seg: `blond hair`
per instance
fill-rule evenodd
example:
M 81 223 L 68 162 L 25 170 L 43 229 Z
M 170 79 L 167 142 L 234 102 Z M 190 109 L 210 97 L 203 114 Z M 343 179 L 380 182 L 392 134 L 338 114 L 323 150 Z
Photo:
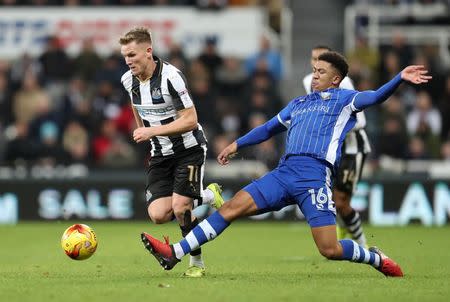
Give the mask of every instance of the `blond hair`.
M 144 27 L 136 27 L 127 32 L 126 34 L 119 39 L 119 44 L 121 45 L 125 45 L 130 43 L 134 41 L 134 42 L 139 43 L 144 43 L 146 42 L 152 44 L 152 40 L 150 30 Z

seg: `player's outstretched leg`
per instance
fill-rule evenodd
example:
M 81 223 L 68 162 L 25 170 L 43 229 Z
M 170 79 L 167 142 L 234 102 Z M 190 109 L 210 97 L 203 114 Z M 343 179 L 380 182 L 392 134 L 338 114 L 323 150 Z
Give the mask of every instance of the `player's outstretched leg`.
M 382 252 L 379 248 L 375 247 L 371 247 L 370 246 L 369 251 L 375 253 L 379 255 L 381 259 L 381 263 L 379 267 L 377 268 L 376 269 L 383 273 L 385 276 L 390 277 L 403 277 L 403 273 L 400 266 Z
M 154 256 L 162 267 L 166 270 L 171 270 L 180 260 L 174 256 L 174 252 L 172 247 L 169 243 L 168 237 L 165 237 L 165 242 L 162 242 L 148 234 L 144 232 L 141 235 L 141 239 L 143 243 L 145 248 Z
M 339 240 L 343 250 L 342 260 L 348 260 L 352 262 L 366 263 L 369 264 L 382 273 L 388 277 L 402 277 L 403 273 L 399 265 L 382 253 L 380 249 L 374 247 L 367 249 L 359 245 L 355 242 L 349 239 Z
M 212 240 L 225 230 L 231 223 L 227 222 L 219 212 L 216 212 L 200 223 L 179 242 L 171 245 L 166 237 L 165 243 L 144 232 L 140 235 L 145 247 L 157 260 L 165 270 L 170 270 L 180 261 L 182 257 L 194 250 L 198 249 L 202 245 L 207 242 Z

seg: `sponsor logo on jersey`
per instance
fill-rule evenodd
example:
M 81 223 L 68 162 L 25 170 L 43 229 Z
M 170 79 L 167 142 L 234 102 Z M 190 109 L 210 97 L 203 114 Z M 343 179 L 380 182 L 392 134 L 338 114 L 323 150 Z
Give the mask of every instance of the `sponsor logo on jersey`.
M 170 105 L 166 107 L 151 109 L 153 108 L 136 108 L 138 112 L 141 117 L 145 117 L 149 115 L 164 115 L 171 111 L 175 110 L 174 106 Z
M 309 113 L 318 111 L 321 112 L 328 113 L 329 109 L 329 107 L 322 105 L 315 105 L 306 108 L 293 110 L 291 114 L 291 117 L 294 117 L 301 114 Z

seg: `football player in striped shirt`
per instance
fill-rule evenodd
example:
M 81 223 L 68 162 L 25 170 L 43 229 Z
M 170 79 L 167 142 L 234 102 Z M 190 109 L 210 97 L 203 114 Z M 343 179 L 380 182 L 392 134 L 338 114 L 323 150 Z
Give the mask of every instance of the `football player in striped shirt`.
M 241 148 L 262 142 L 277 134 L 287 130 L 286 150 L 277 168 L 246 186 L 221 208 L 199 224 L 182 240 L 174 244 L 164 243 L 146 233 L 141 235 L 146 247 L 167 271 L 180 261 L 183 256 L 219 235 L 237 218 L 281 209 L 290 204 L 298 204 L 310 227 L 315 244 L 322 255 L 331 260 L 347 260 L 352 262 L 368 264 L 387 276 L 398 277 L 404 276 L 400 266 L 375 247 L 366 248 L 349 239 L 338 240 L 336 234 L 335 218 L 336 212 L 331 196 L 332 177 L 338 168 L 341 155 L 341 147 L 346 135 L 356 123 L 356 113 L 368 107 L 384 102 L 403 81 L 419 84 L 428 82 L 431 78 L 423 66 L 408 66 L 390 81 L 375 91 L 365 91 L 361 92 L 339 88 L 339 84 L 348 73 L 348 66 L 344 57 L 337 52 L 326 52 L 320 56 L 313 69 L 314 73 L 312 83 L 313 93 L 293 99 L 279 114 L 264 124 L 254 129 L 225 148 L 218 156 L 217 160 L 222 165 L 228 164 L 231 156 Z
M 198 122 L 196 111 L 193 101 L 190 96 L 184 76 L 177 68 L 153 55 L 152 41 L 150 32 L 145 28 L 134 28 L 120 38 L 121 52 L 127 64 L 130 69 L 122 76 L 121 81 L 129 95 L 135 119 L 138 126 L 133 133 L 133 139 L 138 143 L 149 141 L 151 145 L 149 165 L 147 172 L 147 181 L 146 194 L 148 214 L 152 221 L 157 224 L 169 222 L 174 217 L 178 220 L 183 237 L 188 233 L 200 222 L 192 214 L 193 207 L 206 202 L 217 209 L 223 204 L 220 185 L 213 183 L 204 190 L 203 186 L 204 167 L 207 147 L 206 139 L 201 126 Z M 190 265 L 184 276 L 193 277 L 202 277 L 205 273 L 205 267 L 202 257 L 200 248 L 191 250 Z
M 365 160 L 371 149 L 367 134 L 364 129 L 366 125 L 365 113 L 361 111 L 356 114 L 356 123 L 352 130 L 347 133 L 342 148 L 342 155 L 339 167 L 334 178 L 333 183 L 334 183 L 332 196 L 337 210 L 337 229 L 338 239 L 344 239 L 348 233 L 361 246 L 367 247 L 367 241 L 362 226 L 362 222 L 359 213 L 352 208 L 351 203 L 351 199 L 356 186 L 361 176 L 363 167 Z M 311 63 L 312 69 L 321 54 L 332 50 L 328 46 L 320 45 L 315 47 L 311 51 Z M 313 72 L 303 77 L 303 85 L 307 94 L 311 93 L 312 89 Z M 354 90 L 352 81 L 347 75 L 340 83 L 339 88 Z

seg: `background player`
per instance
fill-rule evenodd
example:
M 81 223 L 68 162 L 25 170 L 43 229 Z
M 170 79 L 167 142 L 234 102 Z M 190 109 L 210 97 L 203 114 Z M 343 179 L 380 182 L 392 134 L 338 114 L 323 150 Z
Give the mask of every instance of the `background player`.
M 130 70 L 122 76 L 121 81 L 131 99 L 132 108 L 138 128 L 133 131 L 133 139 L 138 143 L 150 141 L 151 145 L 151 157 L 147 174 L 147 182 L 146 193 L 148 214 L 153 222 L 158 224 L 171 221 L 174 215 L 179 223 L 183 237 L 198 224 L 198 219 L 191 214 L 194 204 L 199 205 L 203 202 L 208 202 L 217 209 L 223 204 L 220 187 L 216 184 L 210 184 L 207 189 L 203 190 L 204 165 L 206 154 L 206 140 L 201 126 L 198 122 L 195 108 L 189 93 L 184 75 L 174 66 L 153 55 L 152 41 L 150 32 L 145 28 L 134 28 L 120 38 L 121 52 Z M 184 274 L 190 277 L 202 277 L 206 271 L 201 255 L 201 248 L 191 251 L 190 267 Z
M 356 186 L 361 176 L 364 163 L 367 155 L 371 150 L 369 140 L 364 128 L 366 125 L 365 113 L 361 111 L 356 114 L 356 123 L 353 129 L 346 135 L 341 152 L 342 155 L 339 167 L 333 182 L 333 201 L 335 202 L 337 213 L 337 229 L 338 239 L 343 239 L 348 232 L 354 240 L 360 245 L 367 247 L 366 237 L 363 231 L 361 219 L 359 213 L 354 210 L 351 205 L 351 199 Z M 327 46 L 320 45 L 315 47 L 311 51 L 311 67 L 313 68 L 320 55 L 332 49 Z M 313 78 L 313 72 L 303 77 L 303 87 L 308 95 L 312 90 L 311 86 Z M 347 75 L 340 83 L 339 88 L 345 89 L 354 90 L 353 82 Z
M 219 163 L 225 165 L 229 163 L 229 158 L 240 148 L 260 143 L 281 132 L 288 130 L 286 152 L 278 167 L 239 191 L 231 200 L 192 230 L 183 240 L 172 245 L 164 243 L 145 233 L 141 235 L 144 245 L 155 257 L 165 269 L 171 269 L 186 254 L 219 235 L 237 218 L 280 209 L 294 202 L 298 204 L 310 225 L 313 238 L 321 254 L 330 260 L 348 260 L 354 262 L 369 264 L 387 276 L 403 277 L 401 268 L 377 248 L 366 249 L 350 239 L 336 240 L 335 210 L 331 195 L 331 175 L 339 165 L 341 146 L 346 134 L 356 123 L 355 113 L 368 107 L 385 101 L 404 80 L 417 84 L 426 83 L 430 78 L 423 66 L 408 66 L 394 78 L 376 91 L 367 91 L 361 92 L 339 89 L 339 84 L 349 71 L 345 58 L 334 52 L 328 52 L 321 55 L 314 67 L 314 76 L 312 86 L 314 93 L 294 99 L 276 116 L 266 123 L 254 129 L 225 148 L 218 156 Z

